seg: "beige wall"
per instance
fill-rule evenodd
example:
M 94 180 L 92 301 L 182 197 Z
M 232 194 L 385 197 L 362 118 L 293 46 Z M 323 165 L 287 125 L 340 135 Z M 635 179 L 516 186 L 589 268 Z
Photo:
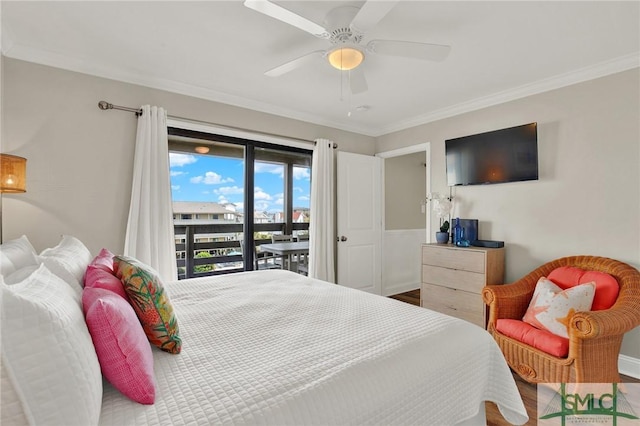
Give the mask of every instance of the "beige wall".
M 305 139 L 326 138 L 337 141 L 340 150 L 370 155 L 412 145 L 417 140 L 430 141 L 432 191 L 446 192 L 444 153 L 444 139 L 538 121 L 540 181 L 455 188 L 455 215 L 480 219 L 480 238 L 505 240 L 507 253 L 507 280 L 514 280 L 543 262 L 566 255 L 589 254 L 613 257 L 640 268 L 640 93 L 638 69 L 583 83 L 383 136 L 378 139 L 303 122 L 162 91 L 66 71 L 2 57 L 2 122 L 0 151 L 28 157 L 28 193 L 16 195 L 3 194 L 3 237 L 8 240 L 26 233 L 38 250 L 54 245 L 62 233 L 77 236 L 95 253 L 103 246 L 118 252 L 122 250 L 129 202 L 136 120 L 133 114 L 119 111 L 100 111 L 96 103 L 102 99 L 124 106 L 161 105 L 172 115 Z M 640 359 L 640 329 L 625 335 L 622 353 Z
M 544 262 L 567 255 L 589 254 L 615 258 L 640 268 L 640 71 L 635 69 L 412 128 L 377 138 L 377 153 L 412 145 L 416 139 L 429 141 L 431 145 L 431 190 L 443 193 L 447 190 L 445 171 L 444 140 L 451 138 L 537 121 L 538 127 L 539 169 L 541 177 L 538 181 L 455 188 L 455 216 L 479 219 L 479 238 L 506 241 L 506 281 L 515 280 Z M 640 359 L 640 328 L 625 335 L 622 353 Z
M 384 159 L 384 178 L 385 230 L 424 229 L 426 226 L 426 215 L 421 210 L 421 205 L 426 196 L 426 179 L 425 152 L 421 152 Z
M 2 151 L 28 158 L 27 193 L 16 195 L 3 194 L 3 239 L 8 240 L 26 233 L 38 251 L 56 244 L 63 233 L 79 237 L 94 254 L 103 246 L 117 252 L 122 251 L 129 205 L 136 126 L 135 114 L 121 111 L 101 111 L 96 105 L 101 99 L 119 105 L 135 107 L 145 104 L 162 106 L 172 115 L 302 139 L 326 138 L 338 142 L 339 150 L 374 155 L 375 140 L 370 137 L 163 91 L 67 71 L 2 57 Z

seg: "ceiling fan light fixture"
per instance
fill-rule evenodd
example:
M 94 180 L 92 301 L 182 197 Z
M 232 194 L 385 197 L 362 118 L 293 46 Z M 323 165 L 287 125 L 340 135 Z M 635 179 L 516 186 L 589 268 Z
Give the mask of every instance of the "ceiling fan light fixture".
M 354 47 L 347 46 L 345 47 L 338 47 L 329 52 L 328 57 L 329 63 L 335 68 L 342 71 L 351 70 L 359 66 L 364 61 L 364 55 L 362 51 Z

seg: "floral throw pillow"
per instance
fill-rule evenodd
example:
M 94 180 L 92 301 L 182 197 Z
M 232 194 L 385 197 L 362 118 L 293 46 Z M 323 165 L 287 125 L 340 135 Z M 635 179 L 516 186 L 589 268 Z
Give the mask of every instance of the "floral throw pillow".
M 595 293 L 595 283 L 591 282 L 574 286 L 563 290 L 551 281 L 545 277 L 541 277 L 538 281 L 532 298 L 529 306 L 523 318 L 524 322 L 528 323 L 537 328 L 545 330 L 562 337 L 568 338 L 569 322 L 574 313 L 580 311 L 590 311 Z
M 179 333 L 179 329 L 176 317 L 161 280 L 156 271 L 136 259 L 125 256 L 114 256 L 114 270 L 118 278 L 122 281 L 126 293 L 132 306 L 142 325 L 146 335 L 150 342 L 162 350 L 174 354 L 180 353 L 182 343 Z

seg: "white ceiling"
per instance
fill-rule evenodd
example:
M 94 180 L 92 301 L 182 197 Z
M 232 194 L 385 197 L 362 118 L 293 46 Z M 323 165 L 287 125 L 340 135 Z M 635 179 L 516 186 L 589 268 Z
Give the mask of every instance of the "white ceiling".
M 340 73 L 322 61 L 275 78 L 262 75 L 265 71 L 311 51 L 327 49 L 329 42 L 261 14 L 236 1 L 50 2 L 1 1 L 2 51 L 6 56 L 166 90 L 286 116 L 372 136 L 376 136 L 489 105 L 639 66 L 640 36 L 640 1 L 561 2 L 401 1 L 362 40 L 388 39 L 452 45 L 451 55 L 442 63 L 369 55 L 363 64 L 370 89 L 365 93 L 351 96 Z M 346 4 L 360 7 L 364 2 L 278 1 L 280 5 L 321 25 L 329 9 Z M 367 112 L 356 111 L 360 105 L 370 106 Z M 105 99 L 117 105 L 119 99 Z

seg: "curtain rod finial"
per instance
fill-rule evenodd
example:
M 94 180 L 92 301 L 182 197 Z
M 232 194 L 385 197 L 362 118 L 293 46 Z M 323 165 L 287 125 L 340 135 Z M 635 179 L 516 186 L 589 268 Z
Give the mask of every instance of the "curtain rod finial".
M 98 105 L 101 110 L 113 109 L 113 104 L 111 104 L 105 101 L 99 101 Z

